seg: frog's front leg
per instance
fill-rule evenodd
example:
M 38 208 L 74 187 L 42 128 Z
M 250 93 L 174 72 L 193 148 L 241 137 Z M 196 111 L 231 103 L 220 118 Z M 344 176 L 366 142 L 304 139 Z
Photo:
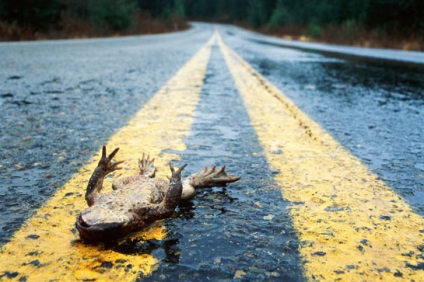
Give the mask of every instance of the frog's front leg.
M 92 206 L 95 201 L 96 197 L 102 189 L 104 177 L 114 171 L 122 168 L 117 166 L 124 161 L 112 162 L 113 157 L 114 157 L 120 148 L 116 148 L 108 157 L 106 151 L 106 146 L 103 146 L 102 151 L 102 156 L 88 183 L 85 196 L 88 206 Z

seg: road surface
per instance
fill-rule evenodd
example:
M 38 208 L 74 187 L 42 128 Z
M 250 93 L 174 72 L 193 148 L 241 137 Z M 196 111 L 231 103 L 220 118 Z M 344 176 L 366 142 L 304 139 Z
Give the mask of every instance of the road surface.
M 421 54 L 360 50 L 353 55 L 349 48 L 338 47 L 336 57 L 332 46 L 318 50 L 312 45 L 287 47 L 287 42 L 224 25 L 195 24 L 192 30 L 171 34 L 104 39 L 11 43 L 0 44 L 0 108 L 2 112 L 0 143 L 0 237 L 2 246 L 0 272 L 0 280 L 93 280 L 98 279 L 215 281 L 219 280 L 308 281 L 397 279 L 420 281 L 424 274 L 424 94 L 424 71 Z M 126 160 L 124 174 L 131 174 L 135 169 L 137 159 L 144 151 L 156 157 L 160 176 L 167 176 L 167 163 L 187 163 L 186 176 L 206 166 L 226 165 L 229 172 L 241 176 L 242 180 L 227 187 L 201 190 L 191 202 L 179 206 L 174 217 L 112 245 L 88 245 L 80 241 L 74 226 L 75 217 L 84 207 L 83 195 L 86 183 L 97 162 L 102 144 L 122 147 L 117 158 Z

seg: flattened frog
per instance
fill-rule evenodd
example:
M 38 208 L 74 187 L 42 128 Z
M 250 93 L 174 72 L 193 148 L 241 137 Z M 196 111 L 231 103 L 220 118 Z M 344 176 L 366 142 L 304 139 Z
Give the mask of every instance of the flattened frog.
M 89 207 L 80 213 L 77 218 L 76 227 L 79 232 L 81 239 L 91 241 L 100 241 L 116 239 L 141 230 L 157 220 L 170 217 L 179 203 L 193 198 L 196 193 L 196 189 L 216 186 L 223 187 L 228 183 L 237 181 L 241 178 L 226 173 L 225 166 L 218 170 L 214 167 L 204 169 L 200 172 L 192 175 L 181 182 L 181 172 L 188 165 L 185 164 L 176 170 L 170 164 L 171 176 L 168 181 L 162 179 L 154 178 L 156 170 L 153 159 L 143 156 L 139 163 L 140 172 L 136 175 L 117 178 L 112 185 L 113 190 L 109 193 L 101 193 L 105 176 L 114 171 L 121 169 L 120 164 L 124 161 L 112 161 L 120 148 L 116 148 L 108 157 L 106 151 L 106 146 L 103 146 L 101 158 L 89 181 L 86 191 L 85 198 Z

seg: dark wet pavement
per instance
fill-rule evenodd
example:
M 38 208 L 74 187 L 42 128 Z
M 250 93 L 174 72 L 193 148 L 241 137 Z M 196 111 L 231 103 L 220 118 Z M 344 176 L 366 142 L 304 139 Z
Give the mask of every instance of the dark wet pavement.
M 247 281 L 300 281 L 302 277 L 297 248 L 297 239 L 291 224 L 288 207 L 289 203 L 281 199 L 281 190 L 273 181 L 273 172 L 269 169 L 241 99 L 230 76 L 219 48 L 214 46 L 202 91 L 200 103 L 196 112 L 190 136 L 186 139 L 187 149 L 182 152 L 182 162 L 189 164 L 185 173 L 190 174 L 198 172 L 205 166 L 226 165 L 229 173 L 243 176 L 241 180 L 224 188 L 204 189 L 189 203 L 180 207 L 175 218 L 166 221 L 169 240 L 173 241 L 171 257 L 168 252 L 159 249 L 154 252 L 155 256 L 162 260 L 158 269 L 146 280 L 151 281 L 165 280 L 216 281 L 227 281 L 238 277 Z
M 35 42 L 25 43 L 8 43 L 0 45 L 0 108 L 2 119 L 0 126 L 0 244 L 4 244 L 23 222 L 37 208 L 53 195 L 54 191 L 68 181 L 71 176 L 119 129 L 191 58 L 212 35 L 213 30 L 210 28 L 202 31 L 196 30 L 175 34 L 115 39 L 107 39 Z
M 308 52 L 271 45 L 256 43 L 246 39 L 240 39 L 236 29 L 229 34 L 224 32 L 224 41 L 271 82 L 281 90 L 314 120 L 322 126 L 346 148 L 356 156 L 400 195 L 406 199 L 420 215 L 424 214 L 424 65 L 403 64 L 399 63 L 345 56 L 331 57 L 314 52 Z
M 6 243 L 23 222 L 81 167 L 109 137 L 125 124 L 213 34 L 210 26 L 204 30 L 199 29 L 179 34 L 115 39 L 13 44 L 0 44 L 0 108 L 2 115 L 0 126 L 0 244 Z M 186 279 L 195 280 L 229 280 L 239 277 L 245 280 L 302 280 L 297 249 L 298 243 L 280 190 L 272 181 L 273 172 L 269 170 L 242 103 L 218 49 L 214 47 L 191 134 L 186 140 L 187 150 L 182 153 L 183 161 L 189 163 L 185 173 L 194 173 L 205 166 L 226 164 L 228 172 L 242 176 L 242 180 L 225 188 L 204 189 L 193 201 L 178 208 L 176 217 L 165 221 L 169 235 L 164 242 L 129 242 L 121 248 L 121 252 L 134 254 L 150 252 L 161 261 L 158 270 L 146 280 Z M 417 212 L 424 216 L 424 106 L 424 67 L 385 63 L 348 58 L 335 58 L 313 53 L 253 42 L 237 29 L 221 26 L 221 34 L 225 42 L 295 102 L 301 108 L 412 205 Z

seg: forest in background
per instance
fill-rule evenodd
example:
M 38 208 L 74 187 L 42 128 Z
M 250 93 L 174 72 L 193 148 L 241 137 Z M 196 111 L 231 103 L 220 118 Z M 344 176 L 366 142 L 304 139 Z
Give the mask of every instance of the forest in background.
M 73 37 L 82 37 L 152 33 L 180 30 L 188 27 L 186 20 L 194 20 L 233 23 L 258 31 L 288 38 L 354 45 L 386 47 L 405 49 L 424 50 L 424 0 L 251 0 L 0 0 L 0 39 L 9 40 Z
M 191 19 L 235 23 L 254 30 L 291 39 L 307 40 L 370 47 L 381 47 L 424 51 L 424 0 L 418 0 L 286 0 L 184 0 L 185 15 Z
M 183 0 L 0 0 L 0 40 L 23 40 L 65 38 L 79 38 L 105 36 L 114 36 L 134 34 L 148 34 L 181 30 L 189 27 L 185 19 Z

